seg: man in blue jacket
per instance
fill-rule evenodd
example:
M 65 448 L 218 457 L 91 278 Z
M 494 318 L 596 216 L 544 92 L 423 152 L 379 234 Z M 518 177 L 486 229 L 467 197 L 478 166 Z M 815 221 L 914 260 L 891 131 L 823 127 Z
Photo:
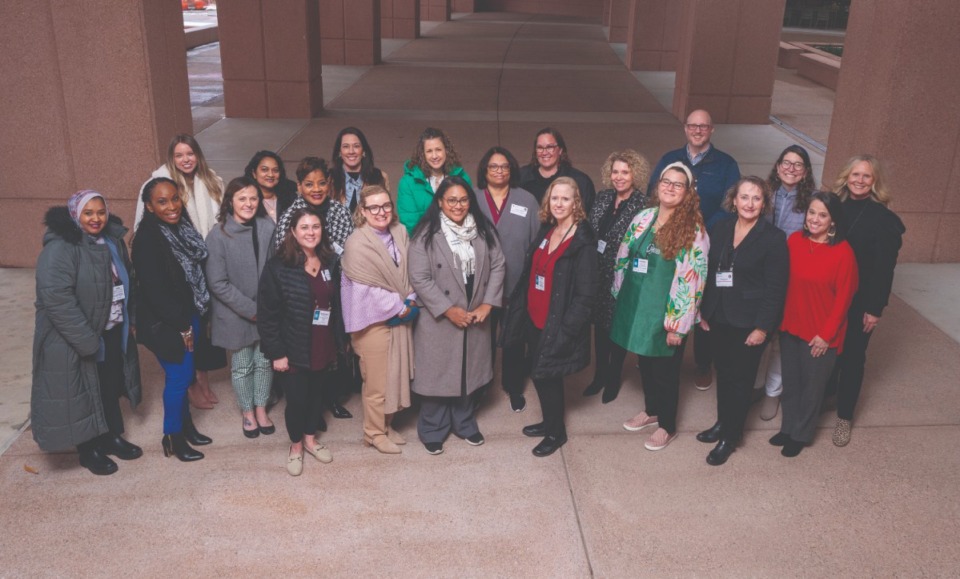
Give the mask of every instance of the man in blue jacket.
M 668 164 L 679 161 L 690 167 L 696 181 L 696 187 L 700 200 L 700 210 L 708 230 L 727 213 L 720 206 L 727 190 L 738 182 L 741 176 L 737 162 L 729 155 L 715 148 L 710 141 L 714 128 L 710 114 L 704 110 L 699 109 L 690 113 L 684 126 L 687 143 L 685 147 L 665 153 L 651 174 L 648 190 L 649 195 L 653 196 L 662 171 Z M 697 368 L 695 384 L 698 389 L 707 390 L 712 382 L 712 357 L 708 347 L 709 342 L 705 333 L 696 325 L 694 341 L 694 355 Z

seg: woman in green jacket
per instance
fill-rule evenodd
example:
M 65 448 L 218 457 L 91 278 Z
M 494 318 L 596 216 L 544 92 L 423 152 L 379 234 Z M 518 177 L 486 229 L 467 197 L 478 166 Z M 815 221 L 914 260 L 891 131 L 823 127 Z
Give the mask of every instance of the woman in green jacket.
M 440 183 L 448 176 L 458 176 L 472 187 L 469 176 L 462 166 L 459 157 L 450 140 L 440 129 L 428 128 L 419 137 L 418 144 L 411 158 L 404 163 L 404 171 L 398 185 L 397 208 L 400 222 L 406 227 L 410 236 L 434 198 L 434 194 Z

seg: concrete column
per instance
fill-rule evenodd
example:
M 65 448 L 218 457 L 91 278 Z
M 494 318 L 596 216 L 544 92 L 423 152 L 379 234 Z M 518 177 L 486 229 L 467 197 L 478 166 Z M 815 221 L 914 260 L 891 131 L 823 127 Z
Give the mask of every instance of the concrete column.
M 420 0 L 381 0 L 380 8 L 381 20 L 381 38 L 412 39 L 420 38 Z
M 609 42 L 614 43 L 622 43 L 627 42 L 628 19 L 630 11 L 631 0 L 611 0 L 610 4 L 609 27 Z
M 672 71 L 676 70 L 679 47 L 681 4 L 673 0 L 631 0 L 628 18 L 626 63 L 630 70 L 654 71 Z
M 224 82 L 225 112 L 227 117 L 268 118 L 307 118 L 317 115 L 323 108 L 321 70 L 321 44 L 318 0 L 232 0 L 218 5 L 221 51 L 221 63 Z
M 186 67 L 182 15 L 178 3 L 143 0 L 110 3 L 40 0 L 32 2 L 0 2 L 0 79 L 0 100 L 4 107 L 0 144 L 0 203 L 0 266 L 32 267 L 41 246 L 43 214 L 51 205 L 63 205 L 71 194 L 82 188 L 96 189 L 106 196 L 110 210 L 132 226 L 134 201 L 141 185 L 165 158 L 168 143 L 174 134 L 193 132 Z
M 380 0 L 320 0 L 321 59 L 323 64 L 368 66 L 381 63 Z
M 822 181 L 830 187 L 849 157 L 861 153 L 872 153 L 884 163 L 893 199 L 891 207 L 905 222 L 908 229 L 899 261 L 960 262 L 960 153 L 960 101 L 955 97 L 960 89 L 960 78 L 955 74 L 960 57 L 960 37 L 956 33 L 960 20 L 955 0 L 875 0 L 875 2 L 852 2 Z
M 708 110 L 716 123 L 764 124 L 768 122 L 785 0 L 682 0 L 680 38 L 673 112 L 676 117 L 682 119 L 691 111 L 700 108 Z
M 612 0 L 603 0 L 602 15 L 601 21 L 604 26 L 610 26 L 611 20 L 611 6 Z
M 420 0 L 420 16 L 422 21 L 449 21 L 451 16 L 451 0 Z

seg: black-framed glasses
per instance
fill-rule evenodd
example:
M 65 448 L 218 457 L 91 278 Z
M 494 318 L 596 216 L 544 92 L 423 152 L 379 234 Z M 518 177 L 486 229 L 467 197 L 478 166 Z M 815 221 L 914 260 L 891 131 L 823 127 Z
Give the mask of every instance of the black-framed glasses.
M 537 145 L 535 150 L 539 153 L 544 152 L 552 152 L 559 149 L 559 145 L 555 144 L 550 144 L 552 145 L 547 145 L 543 146 Z
M 444 198 L 443 201 L 445 204 L 451 207 L 455 207 L 460 206 L 469 207 L 470 200 L 467 196 L 462 198 Z
M 510 164 L 494 164 L 492 163 L 487 165 L 487 169 L 491 172 L 498 173 L 504 173 L 510 171 Z
M 665 178 L 661 178 L 659 182 L 662 185 L 667 189 L 674 191 L 681 191 L 685 189 L 687 185 L 683 182 L 678 182 L 669 180 Z
M 381 205 L 365 205 L 364 209 L 373 215 L 378 215 L 382 213 L 391 213 L 393 210 L 393 202 L 389 202 Z
M 792 169 L 796 171 L 800 171 L 805 169 L 805 163 L 801 161 L 802 162 L 791 162 L 787 160 L 782 160 L 780 163 L 780 167 L 786 170 Z
M 685 126 L 687 130 L 693 132 L 702 131 L 706 131 L 713 126 L 709 124 L 686 124 Z

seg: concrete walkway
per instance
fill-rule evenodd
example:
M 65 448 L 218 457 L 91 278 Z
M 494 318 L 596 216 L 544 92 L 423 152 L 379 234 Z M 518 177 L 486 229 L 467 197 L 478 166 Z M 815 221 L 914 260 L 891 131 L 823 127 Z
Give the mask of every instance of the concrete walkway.
M 766 424 L 751 412 L 743 446 L 719 469 L 704 464 L 709 447 L 692 436 L 715 421 L 715 392 L 693 389 L 689 364 L 683 370 L 678 439 L 662 453 L 643 449 L 644 436 L 625 432 L 619 425 L 643 407 L 638 374 L 628 363 L 621 397 L 607 406 L 579 394 L 593 375 L 589 369 L 567 380 L 569 444 L 548 459 L 534 458 L 520 428 L 541 418 L 531 387 L 527 412 L 515 415 L 499 390 L 486 398 L 478 419 L 488 443 L 476 448 L 451 437 L 442 456 L 428 456 L 416 439 L 414 411 L 405 412 L 397 425 L 410 442 L 400 456 L 385 456 L 361 446 L 358 396 L 347 405 L 358 419 L 333 420 L 321 439 L 336 456 L 330 466 L 308 461 L 300 478 L 289 477 L 284 469 L 287 446 L 280 407 L 273 412 L 278 434 L 249 441 L 242 434 L 226 371 L 212 375 L 222 402 L 215 410 L 194 412 L 199 429 L 215 439 L 202 462 L 185 465 L 160 452 L 162 375 L 152 355 L 141 349 L 146 400 L 126 416 L 129 439 L 144 446 L 145 456 L 103 479 L 79 467 L 74 453 L 41 453 L 26 432 L 0 458 L 0 575 L 51 575 L 236 576 L 240 575 L 444 577 L 825 576 L 954 576 L 960 555 L 957 506 L 960 502 L 960 388 L 960 344 L 895 296 L 871 345 L 866 384 L 850 446 L 836 449 L 830 442 L 833 419 L 825 413 L 816 442 L 796 459 L 785 459 L 765 441 L 779 428 L 779 417 Z M 264 147 L 279 151 L 290 169 L 305 154 L 329 156 L 336 130 L 351 123 L 363 128 L 394 184 L 423 127 L 434 124 L 448 131 L 472 175 L 482 151 L 497 142 L 528 159 L 535 131 L 549 123 L 564 132 L 574 164 L 598 179 L 600 165 L 611 150 L 635 147 L 652 161 L 684 141 L 680 124 L 663 108 L 665 77 L 634 75 L 626 71 L 599 26 L 568 20 L 505 14 L 474 14 L 432 27 L 423 39 L 394 46 L 384 66 L 331 75 L 325 115 L 314 120 L 215 120 L 197 136 L 212 164 L 226 179 L 236 175 L 253 152 Z M 14 322 L 2 343 L 8 359 L 3 385 L 29 376 L 32 281 L 29 271 L 0 271 L 1 314 Z M 780 149 L 796 141 L 777 127 L 718 126 L 714 142 L 739 160 L 744 173 L 766 174 Z M 921 271 L 901 294 L 923 305 L 925 278 Z

